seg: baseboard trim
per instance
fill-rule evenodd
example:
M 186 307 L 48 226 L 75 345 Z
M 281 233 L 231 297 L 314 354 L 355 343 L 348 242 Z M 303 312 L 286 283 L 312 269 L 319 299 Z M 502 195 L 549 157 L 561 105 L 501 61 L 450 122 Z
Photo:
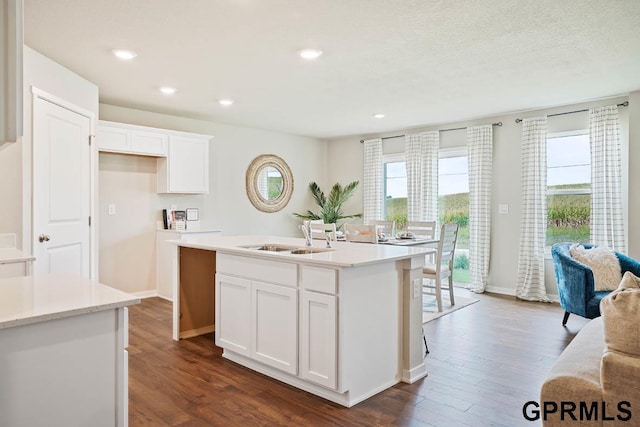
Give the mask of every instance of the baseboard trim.
M 487 293 L 491 293 L 511 296 L 515 296 L 515 289 L 513 288 L 496 287 L 492 286 L 487 286 L 486 291 Z M 557 294 L 547 294 L 547 296 L 552 302 L 559 303 L 559 298 Z
M 139 298 L 143 299 L 153 297 L 159 296 L 158 295 L 156 290 L 151 290 L 153 291 L 146 291 L 131 293 L 133 295 Z
M 421 364 L 409 370 L 403 369 L 402 374 L 402 382 L 410 384 L 414 383 L 421 379 L 425 378 L 427 375 L 426 365 L 422 362 Z

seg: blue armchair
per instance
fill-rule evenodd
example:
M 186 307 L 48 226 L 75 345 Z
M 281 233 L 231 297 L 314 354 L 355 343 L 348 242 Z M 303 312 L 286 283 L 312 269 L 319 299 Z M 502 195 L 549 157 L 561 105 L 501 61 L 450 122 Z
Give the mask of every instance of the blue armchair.
M 576 314 L 589 319 L 600 317 L 600 300 L 612 291 L 595 291 L 593 273 L 589 267 L 571 257 L 569 250 L 572 243 L 563 242 L 554 244 L 551 250 L 560 303 L 565 312 L 562 325 L 566 325 L 570 313 Z M 619 261 L 622 274 L 630 270 L 635 276 L 640 276 L 640 262 L 620 253 L 614 252 Z M 592 248 L 593 244 L 581 244 L 587 249 Z

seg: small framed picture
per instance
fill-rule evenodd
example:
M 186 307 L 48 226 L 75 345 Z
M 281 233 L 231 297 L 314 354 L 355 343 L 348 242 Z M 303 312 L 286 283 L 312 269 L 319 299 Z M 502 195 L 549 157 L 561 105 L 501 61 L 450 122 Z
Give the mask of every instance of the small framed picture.
M 187 208 L 186 211 L 186 220 L 189 221 L 198 221 L 199 219 L 199 213 L 198 208 Z

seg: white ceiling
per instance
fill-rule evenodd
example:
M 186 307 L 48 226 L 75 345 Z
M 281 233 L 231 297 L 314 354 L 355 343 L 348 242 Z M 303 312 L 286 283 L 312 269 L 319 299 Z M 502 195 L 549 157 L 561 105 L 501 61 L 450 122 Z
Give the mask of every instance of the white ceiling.
M 323 138 L 376 133 L 471 119 L 509 112 L 560 105 L 625 94 L 640 89 L 640 0 L 625 0 L 255 0 L 25 0 L 25 43 L 99 86 L 100 102 L 163 113 Z M 321 49 L 325 53 L 316 62 L 305 62 L 295 53 L 306 46 Z M 110 53 L 115 47 L 135 50 L 139 56 L 129 63 L 118 60 Z M 170 97 L 158 93 L 159 86 L 175 86 L 179 91 Z M 237 101 L 230 109 L 219 106 L 216 100 L 228 97 Z M 386 113 L 385 119 L 373 119 L 373 113 Z

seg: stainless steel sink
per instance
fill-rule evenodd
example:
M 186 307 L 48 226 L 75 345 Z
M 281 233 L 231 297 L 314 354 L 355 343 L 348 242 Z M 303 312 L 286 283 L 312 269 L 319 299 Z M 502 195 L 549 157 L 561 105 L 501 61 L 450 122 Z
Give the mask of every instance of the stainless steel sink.
M 290 247 L 275 245 L 265 245 L 255 248 L 258 250 L 268 251 L 272 252 L 291 251 L 292 248 Z
M 264 244 L 262 245 L 258 245 L 242 246 L 243 248 L 263 251 L 284 253 L 288 253 L 296 255 L 300 255 L 318 253 L 329 251 L 333 249 L 318 248 L 312 247 L 299 247 L 282 245 L 274 244 Z
M 299 248 L 301 249 L 296 249 L 291 251 L 291 254 L 310 254 L 320 252 L 324 252 L 313 249 L 307 248 Z

